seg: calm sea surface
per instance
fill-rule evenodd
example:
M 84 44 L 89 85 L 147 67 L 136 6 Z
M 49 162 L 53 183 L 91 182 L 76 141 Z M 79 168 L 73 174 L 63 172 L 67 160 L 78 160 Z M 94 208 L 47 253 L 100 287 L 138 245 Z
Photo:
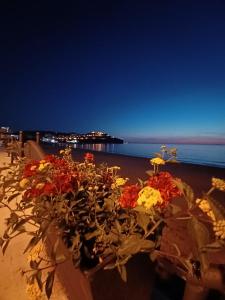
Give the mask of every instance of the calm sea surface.
M 177 157 L 178 161 L 188 163 L 221 167 L 225 167 L 225 145 L 203 145 L 171 144 L 167 144 L 168 147 L 177 147 Z M 125 144 L 91 144 L 81 145 L 75 144 L 73 148 L 78 148 L 90 150 L 107 152 L 112 153 L 121 154 L 140 157 L 145 157 L 149 158 L 154 157 L 154 152 L 159 152 L 161 144 L 146 144 L 129 143 Z

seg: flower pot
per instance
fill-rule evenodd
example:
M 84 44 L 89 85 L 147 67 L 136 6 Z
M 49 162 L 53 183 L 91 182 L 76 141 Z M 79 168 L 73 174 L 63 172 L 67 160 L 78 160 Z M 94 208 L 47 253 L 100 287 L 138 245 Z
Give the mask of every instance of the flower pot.
M 127 269 L 127 282 L 123 282 L 117 269 L 107 270 L 101 269 L 96 272 L 91 272 L 94 270 L 91 270 L 84 272 L 74 266 L 71 259 L 69 259 L 57 266 L 57 276 L 63 287 L 67 295 L 68 300 L 115 300 L 113 299 L 122 300 L 137 300 L 135 299 L 147 300 L 151 299 L 151 295 L 154 281 L 154 268 L 147 254 L 138 254 L 129 260 L 126 265 Z M 56 232 L 53 228 L 47 238 L 46 243 L 47 252 L 50 253 L 52 245 L 54 245 L 57 238 Z M 71 257 L 69 251 L 65 246 L 62 240 L 59 241 L 58 251 L 67 257 Z M 94 274 L 90 276 L 91 273 Z

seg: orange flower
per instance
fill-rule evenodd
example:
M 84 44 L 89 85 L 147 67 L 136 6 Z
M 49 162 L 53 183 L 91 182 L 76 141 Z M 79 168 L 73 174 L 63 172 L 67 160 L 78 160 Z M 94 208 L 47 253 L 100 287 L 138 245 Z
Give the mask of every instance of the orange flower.
M 169 172 L 160 172 L 160 173 L 150 177 L 148 181 L 148 186 L 149 186 L 156 189 L 160 191 L 161 196 L 164 201 L 164 205 L 165 205 L 173 199 L 171 198 L 174 198 L 182 195 L 180 191 L 174 182 L 174 178 L 172 176 Z
M 84 160 L 85 158 L 85 161 L 89 162 L 93 162 L 94 160 L 94 155 L 93 154 L 88 152 L 89 153 L 85 153 Z
M 136 206 L 137 204 L 138 194 L 140 190 L 140 187 L 136 185 L 129 185 L 124 187 L 123 192 L 119 200 L 121 207 L 126 208 L 132 208 Z

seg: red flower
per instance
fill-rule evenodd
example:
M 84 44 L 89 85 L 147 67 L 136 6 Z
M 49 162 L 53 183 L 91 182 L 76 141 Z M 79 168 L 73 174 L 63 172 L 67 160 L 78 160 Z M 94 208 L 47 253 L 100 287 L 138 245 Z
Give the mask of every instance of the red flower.
M 91 153 L 86 153 L 84 157 L 85 161 L 89 162 L 93 162 L 94 160 L 94 155 Z
M 33 161 L 27 164 L 26 165 L 24 168 L 22 177 L 25 178 L 33 176 L 37 173 L 37 170 L 39 165 L 39 161 Z
M 138 198 L 138 194 L 141 188 L 136 185 L 129 185 L 124 187 L 123 192 L 119 200 L 121 207 L 126 208 L 132 208 L 136 206 L 136 203 Z
M 49 182 L 45 184 L 41 192 L 41 194 L 48 196 L 51 196 L 57 194 L 57 190 L 55 184 L 51 183 L 49 183 Z
M 158 174 L 154 175 L 149 178 L 148 182 L 148 186 L 149 186 L 158 190 L 159 190 L 162 198 L 165 202 L 164 205 L 168 204 L 172 199 L 176 197 L 181 196 L 181 192 L 178 188 L 174 182 L 174 179 L 178 180 L 177 178 L 173 178 L 171 174 L 167 172 L 161 172 Z
M 44 163 L 50 163 L 50 165 L 55 169 L 53 170 L 58 170 L 58 169 L 62 170 L 66 169 L 64 170 L 69 170 L 69 166 L 67 161 L 63 158 L 60 158 L 54 155 L 48 155 L 42 160 L 46 162 Z
M 73 178 L 72 174 L 59 174 L 54 176 L 53 181 L 56 187 L 56 189 L 58 192 L 59 193 L 66 193 L 73 190 L 73 183 L 75 178 Z

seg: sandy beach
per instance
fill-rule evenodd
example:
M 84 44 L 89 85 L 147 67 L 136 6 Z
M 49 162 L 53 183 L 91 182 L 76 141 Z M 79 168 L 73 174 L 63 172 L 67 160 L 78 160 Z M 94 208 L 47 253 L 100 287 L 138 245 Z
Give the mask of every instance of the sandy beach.
M 145 171 L 153 169 L 148 158 L 136 157 L 114 154 L 103 152 L 93 151 L 89 151 L 81 149 L 73 149 L 73 155 L 74 159 L 78 161 L 82 161 L 85 153 L 90 152 L 95 155 L 95 160 L 96 164 L 106 163 L 110 166 L 120 166 L 121 168 L 120 173 L 121 175 L 130 179 L 129 183 L 136 183 L 138 178 L 145 180 L 149 177 L 148 176 Z M 196 197 L 200 197 L 203 192 L 207 192 L 211 185 L 211 178 L 214 177 L 218 178 L 225 179 L 225 169 L 221 168 L 182 163 L 168 163 L 160 168 L 161 171 L 166 171 L 170 172 L 173 176 L 181 178 L 185 182 L 193 188 Z M 50 145 L 41 145 L 46 153 L 52 153 L 57 154 L 61 148 L 53 147 Z M 219 192 L 214 192 L 215 196 L 224 201 L 225 205 L 225 193 Z
M 4 255 L 0 248 L 0 268 L 1 272 L 0 283 L 0 300 L 11 300 L 15 299 L 20 300 L 30 300 L 31 296 L 26 292 L 27 288 L 26 279 L 22 276 L 20 271 L 29 269 L 29 266 L 27 256 L 27 252 L 25 255 L 23 252 L 31 237 L 25 234 L 24 235 L 20 235 L 13 240 L 8 247 Z M 58 280 L 56 276 L 55 286 L 54 284 L 53 293 L 51 299 L 54 300 L 64 300 L 68 299 L 63 288 Z M 9 210 L 6 208 L 0 208 L 0 236 L 3 235 L 6 228 L 5 219 L 9 217 Z M 8 157 L 6 151 L 0 147 L 0 168 L 10 164 L 10 157 Z M 1 174 L 4 174 L 4 170 Z

